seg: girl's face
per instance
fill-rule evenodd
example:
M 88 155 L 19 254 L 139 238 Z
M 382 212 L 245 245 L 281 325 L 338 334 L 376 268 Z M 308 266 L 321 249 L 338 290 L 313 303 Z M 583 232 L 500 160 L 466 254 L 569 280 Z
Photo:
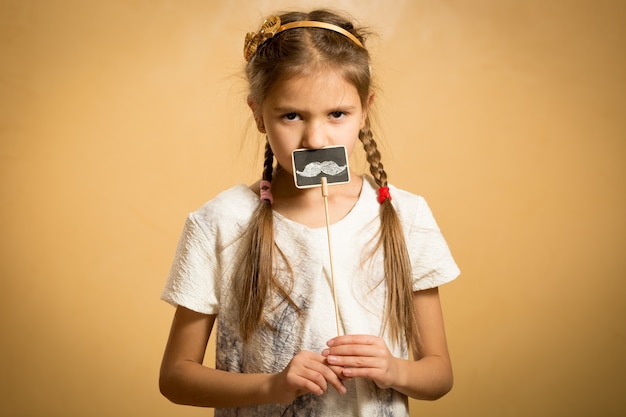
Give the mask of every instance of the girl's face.
M 254 102 L 250 104 L 255 114 L 255 120 L 260 131 L 267 134 L 269 143 L 280 166 L 292 174 L 291 156 L 293 151 L 300 148 L 316 149 L 333 145 L 344 145 L 350 156 L 358 139 L 359 132 L 363 127 L 367 116 L 355 86 L 348 82 L 336 71 L 320 71 L 315 74 L 299 76 L 283 81 L 279 81 L 271 90 L 260 109 L 255 108 Z

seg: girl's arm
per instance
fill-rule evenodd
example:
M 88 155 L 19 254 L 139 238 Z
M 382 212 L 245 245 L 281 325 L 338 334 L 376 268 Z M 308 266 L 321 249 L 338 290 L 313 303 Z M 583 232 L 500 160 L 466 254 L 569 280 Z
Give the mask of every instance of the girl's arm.
M 415 360 L 411 361 L 393 357 L 382 338 L 366 335 L 351 335 L 334 338 L 328 342 L 329 348 L 322 353 L 333 367 L 343 367 L 342 374 L 343 378 L 362 377 L 371 379 L 381 388 L 392 388 L 412 398 L 428 400 L 435 400 L 449 392 L 453 384 L 453 374 L 446 339 L 442 312 L 437 288 L 414 292 L 413 304 L 416 314 L 419 333 L 421 337 L 418 346 L 419 352 L 414 352 Z
M 179 306 L 176 311 L 161 366 L 159 384 L 162 394 L 174 403 L 210 407 L 234 407 L 272 403 L 289 403 L 298 396 L 310 391 L 321 396 L 328 388 L 327 381 L 341 392 L 345 390 L 338 378 L 325 364 L 325 359 L 322 355 L 305 351 L 298 353 L 280 374 L 252 374 L 234 373 L 213 369 L 202 365 L 206 348 L 216 317 L 215 315 L 205 315 Z

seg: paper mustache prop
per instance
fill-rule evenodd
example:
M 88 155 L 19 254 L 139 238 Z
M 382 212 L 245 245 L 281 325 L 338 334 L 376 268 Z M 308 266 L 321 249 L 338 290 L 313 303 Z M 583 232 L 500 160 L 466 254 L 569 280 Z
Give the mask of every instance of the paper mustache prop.
M 347 152 L 345 146 L 336 146 L 317 149 L 300 149 L 293 151 L 292 155 L 293 173 L 296 187 L 301 188 L 308 188 L 320 186 L 324 202 L 328 243 L 331 280 L 331 287 L 335 311 L 337 335 L 341 335 L 341 323 L 335 287 L 335 277 L 332 251 L 332 247 L 328 203 L 328 185 L 349 183 L 350 179 L 347 156 Z
M 301 149 L 295 150 L 292 154 L 292 161 L 295 185 L 299 188 L 307 188 L 320 186 L 323 176 L 327 179 L 328 184 L 339 184 L 348 183 L 350 180 L 347 157 L 347 152 L 345 146 L 335 146 L 318 149 Z

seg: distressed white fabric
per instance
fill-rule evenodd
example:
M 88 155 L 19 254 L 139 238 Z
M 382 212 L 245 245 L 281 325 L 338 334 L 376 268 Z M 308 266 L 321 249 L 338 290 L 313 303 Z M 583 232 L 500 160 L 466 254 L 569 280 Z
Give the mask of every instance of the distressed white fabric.
M 291 282 L 290 267 L 293 274 L 291 296 L 302 312 L 299 316 L 292 306 L 276 297 L 266 313 L 268 321 L 277 330 L 260 329 L 244 344 L 239 331 L 239 317 L 236 290 L 239 286 L 236 268 L 240 263 L 240 242 L 252 214 L 259 203 L 258 196 L 243 183 L 225 191 L 188 216 L 168 279 L 161 298 L 174 305 L 180 305 L 201 313 L 218 315 L 216 368 L 233 372 L 270 373 L 281 372 L 300 349 L 319 352 L 326 348 L 326 341 L 337 335 L 332 293 L 326 228 L 309 228 L 274 213 L 276 244 L 288 261 L 277 259 L 274 264 L 281 282 Z M 382 252 L 374 250 L 380 224 L 376 189 L 370 177 L 365 177 L 363 188 L 356 204 L 346 217 L 331 226 L 336 289 L 342 332 L 346 334 L 370 334 L 384 337 L 392 353 L 397 357 L 408 358 L 407 346 L 396 346 L 383 331 L 383 315 L 386 293 L 383 277 Z M 355 379 L 347 383 L 348 393 L 340 397 L 331 387 L 324 396 L 305 395 L 288 405 L 271 405 L 215 410 L 215 416 L 408 416 L 407 398 L 394 390 L 382 390 L 369 380 Z M 421 197 L 390 186 L 392 201 L 400 217 L 407 240 L 414 275 L 413 286 L 414 291 L 436 287 L 455 279 L 459 271 L 425 200 Z

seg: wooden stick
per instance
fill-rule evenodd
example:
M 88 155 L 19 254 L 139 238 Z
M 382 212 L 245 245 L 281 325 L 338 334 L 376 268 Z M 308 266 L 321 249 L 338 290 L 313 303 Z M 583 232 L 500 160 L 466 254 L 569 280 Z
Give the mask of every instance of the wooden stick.
M 330 223 L 328 205 L 328 191 L 327 178 L 322 176 L 321 181 L 321 189 L 324 200 L 326 223 L 328 241 L 329 255 L 331 274 L 331 282 L 332 292 L 335 310 L 335 314 L 337 331 L 337 336 L 341 335 L 340 326 L 339 312 L 335 284 L 335 277 L 333 261 L 332 250 L 332 246 L 330 228 Z

